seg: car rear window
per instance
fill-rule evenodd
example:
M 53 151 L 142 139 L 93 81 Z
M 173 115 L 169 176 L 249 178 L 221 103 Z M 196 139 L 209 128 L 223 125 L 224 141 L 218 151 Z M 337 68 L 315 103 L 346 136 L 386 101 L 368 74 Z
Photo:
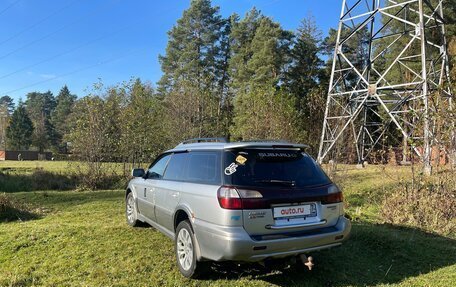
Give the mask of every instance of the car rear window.
M 192 152 L 177 153 L 173 154 L 167 167 L 163 178 L 166 180 L 183 181 L 188 182 L 208 184 L 221 184 L 221 159 L 220 152 L 210 151 L 190 151 Z
M 190 155 L 187 176 L 186 180 L 193 182 L 198 182 L 212 184 L 216 184 L 220 183 L 220 157 L 218 153 L 214 152 L 191 152 Z
M 225 183 L 234 185 L 245 186 L 271 186 L 302 187 L 321 185 L 327 184 L 331 182 L 329 178 L 314 160 L 308 155 L 299 150 L 282 150 L 248 149 L 243 150 L 233 150 L 225 152 L 224 161 L 224 169 Z

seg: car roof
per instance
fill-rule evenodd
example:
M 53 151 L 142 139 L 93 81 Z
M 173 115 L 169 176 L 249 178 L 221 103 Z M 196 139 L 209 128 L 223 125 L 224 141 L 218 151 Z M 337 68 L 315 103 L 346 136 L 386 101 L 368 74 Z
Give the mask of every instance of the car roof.
M 242 148 L 296 148 L 303 149 L 308 148 L 309 145 L 292 143 L 285 141 L 262 140 L 248 141 L 229 142 L 222 138 L 199 138 L 185 141 L 181 143 L 174 148 L 167 151 L 168 152 L 186 151 L 193 150 L 224 150 Z

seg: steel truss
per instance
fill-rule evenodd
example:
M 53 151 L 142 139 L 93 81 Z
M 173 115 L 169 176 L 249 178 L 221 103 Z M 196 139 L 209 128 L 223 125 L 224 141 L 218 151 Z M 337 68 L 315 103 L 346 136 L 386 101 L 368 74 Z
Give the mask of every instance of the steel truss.
M 336 145 L 343 135 L 352 134 L 356 150 L 358 163 L 363 163 L 371 152 L 378 147 L 387 134 L 408 141 L 416 153 L 422 158 L 426 168 L 430 170 L 430 148 L 434 143 L 433 129 L 434 125 L 432 108 L 437 94 L 437 101 L 447 101 L 446 107 L 452 108 L 449 78 L 448 55 L 447 56 L 443 8 L 443 0 L 343 0 L 334 53 L 323 127 L 318 158 L 320 163 L 326 158 L 335 158 Z

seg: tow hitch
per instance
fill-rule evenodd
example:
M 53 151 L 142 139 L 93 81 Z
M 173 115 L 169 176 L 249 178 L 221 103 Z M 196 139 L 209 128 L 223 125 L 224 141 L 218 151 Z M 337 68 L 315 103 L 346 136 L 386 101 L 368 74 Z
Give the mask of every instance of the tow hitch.
M 304 265 L 310 270 L 312 270 L 312 269 L 314 265 L 312 256 L 308 256 L 308 257 L 304 254 L 300 254 L 300 258 Z

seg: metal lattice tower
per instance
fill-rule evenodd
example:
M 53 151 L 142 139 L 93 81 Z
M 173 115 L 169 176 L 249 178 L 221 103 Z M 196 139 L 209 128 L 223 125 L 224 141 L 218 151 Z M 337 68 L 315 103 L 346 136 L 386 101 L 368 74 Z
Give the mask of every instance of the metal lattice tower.
M 443 105 L 451 109 L 451 96 L 449 86 L 449 72 L 445 33 L 443 9 L 443 0 L 343 0 L 336 41 L 322 134 L 318 158 L 319 162 L 336 157 L 336 143 L 349 134 L 354 139 L 344 143 L 355 143 L 358 163 L 363 163 L 371 151 L 381 144 L 386 135 L 412 143 L 412 148 L 423 160 L 426 169 L 430 169 L 430 155 L 431 147 L 434 143 L 433 130 L 432 108 L 429 101 L 448 101 Z

